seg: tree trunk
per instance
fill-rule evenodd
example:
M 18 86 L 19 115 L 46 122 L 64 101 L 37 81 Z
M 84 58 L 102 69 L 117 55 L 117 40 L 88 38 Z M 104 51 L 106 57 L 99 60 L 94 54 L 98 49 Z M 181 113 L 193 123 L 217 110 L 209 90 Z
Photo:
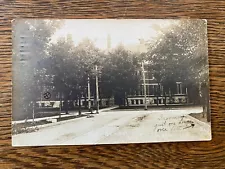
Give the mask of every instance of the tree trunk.
M 78 111 L 80 117 L 81 114 L 81 98 L 79 94 L 78 101 Z
M 129 107 L 129 102 L 127 97 L 126 100 L 127 107 Z
M 203 107 L 203 117 L 207 116 L 206 117 L 208 122 L 212 121 L 211 120 L 211 116 L 209 104 L 209 91 L 206 83 L 204 83 L 200 86 L 201 88 L 200 87 L 202 94 L 201 98 L 202 102 L 203 103 L 201 103 Z
M 207 90 L 206 99 L 206 111 L 207 115 L 206 113 L 207 117 L 207 122 L 210 122 L 211 120 L 211 114 L 209 102 L 209 92 L 208 94 L 209 90 Z
M 124 92 L 124 97 L 123 102 L 125 108 L 126 105 L 126 92 Z
M 60 108 L 59 114 L 59 118 L 61 118 L 62 105 L 62 92 L 60 91 L 59 95 L 60 93 L 60 104 L 59 108 Z
M 207 114 L 207 108 L 206 108 L 205 101 L 203 100 L 203 113 L 202 113 L 202 117 L 205 118 L 205 114 Z M 204 99 L 204 98 L 203 98 Z
M 65 113 L 68 114 L 68 99 L 65 99 L 64 101 L 64 105 Z
M 159 82 L 158 84 L 157 97 L 157 106 L 159 106 L 159 99 L 160 89 Z
M 106 100 L 108 101 L 108 105 L 105 106 L 110 107 L 110 97 Z
M 35 113 L 35 101 L 33 101 L 32 104 L 32 111 L 33 119 L 33 123 L 34 125 Z
M 85 95 L 85 99 L 84 97 L 85 101 L 85 109 L 88 109 L 87 98 L 86 93 Z
M 164 91 L 165 102 L 164 104 L 166 107 L 167 103 L 166 105 L 167 98 L 166 100 L 167 96 L 166 98 L 166 93 Z

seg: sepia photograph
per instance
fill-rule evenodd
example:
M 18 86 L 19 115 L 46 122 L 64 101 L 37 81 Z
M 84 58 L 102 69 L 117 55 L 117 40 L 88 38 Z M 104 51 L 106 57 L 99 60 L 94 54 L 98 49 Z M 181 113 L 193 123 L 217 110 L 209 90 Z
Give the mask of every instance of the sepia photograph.
M 38 146 L 61 145 L 85 145 L 108 144 L 149 143 L 162 142 L 205 141 L 211 140 L 211 120 L 209 84 L 208 44 L 207 31 L 207 20 L 201 19 L 17 19 L 12 21 L 12 62 L 13 82 L 12 97 L 12 146 Z

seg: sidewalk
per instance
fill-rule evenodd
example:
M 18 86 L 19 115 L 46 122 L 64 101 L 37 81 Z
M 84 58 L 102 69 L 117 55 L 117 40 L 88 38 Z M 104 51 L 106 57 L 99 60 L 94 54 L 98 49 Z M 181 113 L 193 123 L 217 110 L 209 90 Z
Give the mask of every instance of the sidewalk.
M 59 115 L 55 116 L 45 117 L 39 118 L 35 118 L 34 120 L 35 122 L 44 120 L 48 120 L 55 119 L 59 118 Z M 76 115 L 78 115 L 78 112 L 70 112 L 69 114 L 61 113 L 60 117 L 70 117 Z M 22 120 L 16 121 L 12 121 L 12 124 L 16 124 L 25 123 L 25 121 L 28 122 L 33 122 L 33 119 L 29 119 L 27 120 Z M 101 112 L 107 111 L 118 108 L 118 106 L 112 106 L 114 107 L 110 107 L 104 108 L 99 110 L 99 114 Z M 81 113 L 84 115 L 87 115 L 91 113 L 89 111 L 85 111 Z M 96 110 L 94 110 L 93 113 L 96 113 Z

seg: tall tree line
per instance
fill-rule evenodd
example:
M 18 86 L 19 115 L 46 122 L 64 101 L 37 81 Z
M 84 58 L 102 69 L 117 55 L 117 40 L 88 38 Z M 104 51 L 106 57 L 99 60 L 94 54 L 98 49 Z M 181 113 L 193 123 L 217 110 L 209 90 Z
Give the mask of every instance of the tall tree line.
M 184 85 L 190 89 L 189 96 L 192 102 L 201 103 L 207 106 L 207 92 L 208 86 L 207 47 L 206 21 L 192 20 L 170 21 L 174 22 L 168 30 L 158 25 L 155 26 L 159 33 L 158 37 L 153 41 L 146 41 L 146 45 L 148 49 L 146 53 L 133 53 L 129 51 L 122 45 L 120 45 L 108 53 L 97 48 L 91 40 L 85 39 L 75 46 L 71 36 L 59 39 L 55 42 L 51 42 L 51 37 L 54 33 L 63 23 L 56 20 L 49 21 L 41 20 L 34 21 L 18 23 L 23 27 L 19 33 L 23 32 L 32 39 L 29 43 L 32 51 L 27 59 L 27 66 L 19 71 L 18 78 L 22 71 L 24 76 L 20 85 L 21 91 L 19 93 L 22 99 L 18 100 L 16 112 L 13 114 L 14 118 L 26 117 L 31 113 L 30 104 L 31 101 L 36 102 L 41 97 L 42 86 L 53 86 L 55 92 L 59 92 L 61 99 L 63 94 L 64 103 L 70 100 L 78 100 L 80 108 L 80 99 L 87 96 L 87 81 L 89 76 L 90 80 L 92 94 L 95 95 L 96 90 L 95 85 L 95 80 L 96 74 L 99 78 L 100 97 L 108 98 L 115 97 L 117 104 L 122 105 L 126 103 L 128 95 L 134 93 L 139 88 L 141 77 L 136 72 L 141 69 L 141 62 L 148 61 L 150 65 L 149 71 L 152 71 L 158 83 L 162 83 L 166 92 L 170 90 L 175 93 L 176 81 L 184 81 Z M 98 68 L 97 73 L 95 69 L 96 65 Z M 13 58 L 18 58 L 21 56 L 16 56 Z M 27 94 L 23 94 L 26 90 Z

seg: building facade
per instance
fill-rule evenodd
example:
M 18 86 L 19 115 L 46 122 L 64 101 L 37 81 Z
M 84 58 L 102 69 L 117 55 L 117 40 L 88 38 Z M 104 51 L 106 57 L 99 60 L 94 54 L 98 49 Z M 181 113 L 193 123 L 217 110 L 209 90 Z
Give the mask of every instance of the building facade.
M 173 90 L 175 88 L 176 90 L 172 92 L 170 89 L 166 91 L 164 88 L 163 84 L 159 83 L 155 78 L 153 73 L 148 69 L 149 70 L 144 70 L 144 67 L 148 67 L 149 65 L 150 64 L 147 63 L 143 64 L 143 70 L 139 70 L 137 73 L 141 78 L 138 90 L 133 92 L 129 92 L 133 94 L 128 95 L 128 97 L 126 103 L 127 106 L 144 106 L 145 104 L 145 95 L 146 97 L 146 104 L 149 106 L 154 106 L 175 105 L 183 105 L 188 104 L 188 89 L 184 87 L 182 82 L 175 82 L 175 86 L 173 86 Z

